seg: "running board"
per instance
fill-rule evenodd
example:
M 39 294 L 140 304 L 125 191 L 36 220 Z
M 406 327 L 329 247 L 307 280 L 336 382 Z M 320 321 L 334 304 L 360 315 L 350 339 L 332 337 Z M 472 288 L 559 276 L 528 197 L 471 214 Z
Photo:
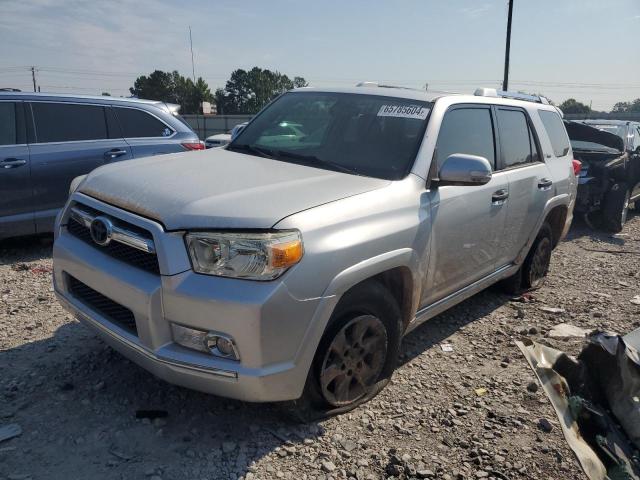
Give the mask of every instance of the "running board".
M 496 282 L 513 274 L 518 270 L 519 265 L 508 264 L 502 267 L 491 274 L 436 302 L 417 311 L 415 316 L 408 326 L 405 334 L 409 332 L 424 322 L 485 289 Z

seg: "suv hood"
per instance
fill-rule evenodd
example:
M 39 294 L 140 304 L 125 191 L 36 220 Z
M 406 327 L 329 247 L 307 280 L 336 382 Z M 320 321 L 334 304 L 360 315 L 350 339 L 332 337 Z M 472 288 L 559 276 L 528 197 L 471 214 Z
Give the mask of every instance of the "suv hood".
M 619 152 L 624 152 L 624 142 L 622 138 L 614 134 L 597 129 L 581 123 L 570 121 L 564 121 L 570 140 L 594 143 L 615 149 Z
M 221 228 L 270 228 L 284 217 L 323 204 L 383 187 L 391 183 L 387 180 L 358 176 L 253 156 L 220 149 L 172 154 L 120 162 L 101 167 L 89 174 L 80 186 L 79 191 L 110 204 L 158 221 L 169 230 Z

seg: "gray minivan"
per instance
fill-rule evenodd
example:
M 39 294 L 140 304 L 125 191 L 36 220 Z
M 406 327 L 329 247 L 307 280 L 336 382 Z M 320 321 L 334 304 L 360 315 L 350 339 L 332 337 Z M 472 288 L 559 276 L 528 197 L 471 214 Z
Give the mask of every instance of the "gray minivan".
M 72 179 L 111 162 L 168 153 L 174 153 L 204 148 L 196 134 L 178 115 L 179 106 L 157 101 L 117 98 L 102 96 L 98 97 L 36 93 L 0 92 L 0 238 L 52 231 L 56 214 L 66 201 Z

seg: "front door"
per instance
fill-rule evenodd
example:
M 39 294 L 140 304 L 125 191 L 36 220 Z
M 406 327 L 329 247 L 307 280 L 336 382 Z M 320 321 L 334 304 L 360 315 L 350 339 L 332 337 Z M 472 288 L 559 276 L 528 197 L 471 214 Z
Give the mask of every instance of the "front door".
M 499 243 L 505 227 L 506 206 L 509 189 L 508 175 L 504 173 L 496 173 L 488 184 L 476 186 L 440 186 L 431 190 L 431 205 L 432 229 L 431 252 L 426 283 L 427 287 L 421 304 L 431 304 L 495 271 Z M 493 114 L 490 106 L 463 106 L 454 106 L 445 114 L 438 137 L 434 160 L 439 168 L 448 156 L 456 153 L 476 155 L 486 158 L 494 169 L 496 164 L 495 132 Z
M 121 136 L 121 132 L 110 124 L 109 107 L 98 105 L 56 102 L 33 102 L 31 105 L 34 119 L 36 140 L 31 146 L 32 180 L 36 227 L 38 231 L 50 231 L 58 211 L 66 202 L 71 181 L 76 177 L 87 173 L 100 166 L 112 161 L 132 158 L 131 149 Z
M 23 102 L 0 101 L 0 238 L 31 234 L 35 232 L 32 203 L 32 194 L 30 180 L 30 157 L 25 132 Z

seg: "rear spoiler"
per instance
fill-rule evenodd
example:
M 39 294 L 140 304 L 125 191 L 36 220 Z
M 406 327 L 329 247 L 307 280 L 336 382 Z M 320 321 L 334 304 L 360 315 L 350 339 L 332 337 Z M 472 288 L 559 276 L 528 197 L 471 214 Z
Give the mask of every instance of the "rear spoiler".
M 181 106 L 177 104 L 169 103 L 164 102 L 164 104 L 168 112 L 172 114 L 173 115 L 178 115 L 181 108 Z

